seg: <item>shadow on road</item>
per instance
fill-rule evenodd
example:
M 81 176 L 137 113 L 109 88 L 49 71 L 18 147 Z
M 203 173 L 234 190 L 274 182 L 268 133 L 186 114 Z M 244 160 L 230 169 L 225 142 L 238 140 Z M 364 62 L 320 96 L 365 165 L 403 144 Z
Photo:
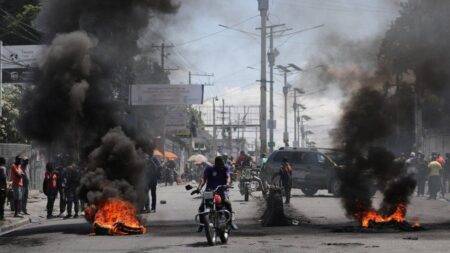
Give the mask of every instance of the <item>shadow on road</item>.
M 32 235 L 36 235 L 50 233 L 76 234 L 77 235 L 86 235 L 90 233 L 91 226 L 86 222 L 81 223 L 59 224 L 52 223 L 40 226 L 25 228 L 18 230 L 13 231 L 8 233 L 1 236 L 0 239 L 9 239 L 15 237 L 20 237 Z

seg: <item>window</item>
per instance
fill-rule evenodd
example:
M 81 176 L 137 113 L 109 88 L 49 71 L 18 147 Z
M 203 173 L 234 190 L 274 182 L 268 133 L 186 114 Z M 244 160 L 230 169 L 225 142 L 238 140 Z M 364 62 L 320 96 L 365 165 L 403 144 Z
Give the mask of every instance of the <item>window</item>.
M 278 151 L 280 152 L 276 152 L 274 155 L 273 161 L 276 162 L 282 162 L 283 158 L 286 157 L 289 161 L 290 157 L 290 156 L 289 152 L 283 151 Z
M 324 164 L 326 163 L 326 159 L 325 156 L 324 156 L 321 154 L 317 154 L 317 159 L 319 164 Z
M 317 159 L 317 155 L 315 153 L 309 152 L 308 153 L 304 153 L 303 162 L 303 163 L 308 164 L 316 164 L 318 160 Z

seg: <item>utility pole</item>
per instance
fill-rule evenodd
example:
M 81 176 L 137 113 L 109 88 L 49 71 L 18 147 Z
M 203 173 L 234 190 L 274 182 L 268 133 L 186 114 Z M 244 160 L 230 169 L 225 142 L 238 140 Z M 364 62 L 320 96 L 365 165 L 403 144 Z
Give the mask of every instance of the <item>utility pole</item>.
M 293 104 L 294 116 L 294 136 L 293 147 L 298 147 L 298 136 L 296 124 L 297 118 L 297 109 L 298 111 L 297 102 L 297 89 L 294 88 L 294 100 Z
M 232 143 L 232 130 L 231 113 L 231 106 L 228 106 L 229 123 L 228 130 L 228 148 L 229 152 L 228 155 L 231 156 L 232 156 L 232 150 L 233 152 Z
M 165 59 L 171 54 L 167 53 L 166 54 L 166 49 L 171 48 L 175 47 L 174 46 L 173 44 L 168 45 L 163 42 L 159 45 L 152 45 L 152 48 L 156 48 L 160 50 L 160 63 L 161 67 L 164 72 L 169 71 L 178 70 L 178 68 L 165 68 Z
M 288 124 L 288 105 L 287 107 L 288 94 L 290 86 L 287 81 L 287 74 L 291 72 L 288 68 L 288 67 L 280 65 L 277 65 L 277 69 L 278 69 L 283 72 L 284 78 L 283 94 L 284 96 L 284 126 L 283 141 L 286 147 L 290 146 L 289 145 L 289 141 Z
M 267 120 L 266 113 L 267 109 L 266 100 L 266 94 L 267 90 L 266 81 L 266 27 L 267 15 L 269 7 L 269 0 L 258 0 L 258 8 L 260 12 L 261 20 L 261 75 L 260 80 L 261 84 L 260 91 L 261 92 L 260 97 L 260 140 L 261 144 L 260 146 L 261 154 L 267 154 Z
M 213 131 L 212 148 L 211 147 L 212 155 L 213 159 L 217 154 L 217 149 L 216 138 L 217 134 L 216 119 L 216 108 L 215 103 L 218 99 L 219 98 L 215 97 L 213 99 Z
M 156 48 L 160 50 L 160 60 L 161 68 L 163 72 L 169 72 L 173 70 L 178 70 L 178 68 L 165 68 L 165 60 L 169 55 L 166 51 L 167 48 L 172 48 L 175 46 L 171 44 L 170 45 L 166 45 L 163 41 L 160 45 L 152 45 L 152 48 Z M 166 133 L 166 124 L 167 118 L 166 120 L 167 110 L 168 110 L 167 106 L 164 106 L 163 109 L 164 113 L 162 119 L 163 123 L 162 144 L 162 153 L 165 160 L 165 153 Z M 192 142 L 191 145 L 192 147 Z M 190 149 L 192 148 L 191 146 Z
M 269 152 L 272 153 L 274 149 L 275 145 L 274 140 L 274 129 L 276 128 L 276 124 L 274 118 L 273 89 L 274 81 L 273 74 L 275 63 L 276 58 L 279 53 L 274 47 L 274 34 L 278 32 L 283 32 L 292 29 L 285 29 L 281 31 L 274 31 L 274 28 L 280 27 L 286 24 L 279 24 L 277 25 L 268 26 L 269 30 L 269 40 L 270 38 L 268 58 L 270 73 L 269 72 L 270 78 L 270 82 L 269 80 L 270 86 L 269 101 L 269 142 L 268 144 L 269 148 Z
M 224 145 L 225 139 L 225 101 L 226 100 L 222 99 L 222 112 L 221 110 L 222 118 L 222 143 L 223 141 L 222 145 Z
M 291 71 L 288 70 L 286 71 L 284 71 L 284 84 L 283 88 L 284 100 L 284 129 L 283 140 L 286 148 L 287 147 L 289 146 L 289 142 L 288 123 L 288 108 L 287 104 L 289 88 L 287 81 L 287 73 Z

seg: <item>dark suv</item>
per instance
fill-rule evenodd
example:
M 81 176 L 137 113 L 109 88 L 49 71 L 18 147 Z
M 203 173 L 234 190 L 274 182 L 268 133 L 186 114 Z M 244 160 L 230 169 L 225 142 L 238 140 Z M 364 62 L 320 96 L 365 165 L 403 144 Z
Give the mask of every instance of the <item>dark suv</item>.
M 315 149 L 297 148 L 281 148 L 281 149 L 273 152 L 269 157 L 262 169 L 261 172 L 263 180 L 270 182 L 272 177 L 281 167 L 283 158 L 287 158 L 293 169 L 293 188 L 301 189 L 306 196 L 313 196 L 319 189 L 326 189 L 331 193 L 338 195 L 339 183 L 336 179 L 336 171 L 337 165 L 325 154 Z

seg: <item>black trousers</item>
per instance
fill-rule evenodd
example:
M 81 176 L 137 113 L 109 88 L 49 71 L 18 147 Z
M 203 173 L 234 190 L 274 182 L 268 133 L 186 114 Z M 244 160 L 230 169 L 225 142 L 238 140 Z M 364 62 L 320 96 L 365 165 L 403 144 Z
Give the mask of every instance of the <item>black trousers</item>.
M 147 184 L 146 195 L 145 204 L 144 209 L 148 211 L 150 210 L 150 199 L 149 192 L 150 190 L 151 200 L 151 210 L 156 210 L 156 206 L 157 196 L 156 194 L 157 182 L 151 182 L 148 186 Z
M 28 185 L 24 185 L 23 190 L 22 198 L 21 207 L 22 212 L 26 213 L 27 211 L 27 205 L 29 190 Z
M 70 216 L 72 213 L 72 206 L 74 210 L 74 212 L 77 216 L 78 215 L 79 209 L 79 200 L 77 195 L 75 191 L 67 191 L 66 194 L 67 213 Z
M 58 189 L 60 200 L 59 198 L 60 203 L 59 201 L 60 210 L 60 214 L 64 213 L 66 209 L 66 202 L 65 189 L 63 188 L 59 188 L 61 189 Z
M 436 199 L 437 195 L 437 194 L 441 188 L 441 180 L 440 176 L 430 176 L 429 179 L 429 186 L 430 198 L 432 199 Z
M 4 208 L 6 200 L 6 191 L 0 191 L 0 219 L 4 219 Z
M 56 198 L 56 193 L 52 194 L 48 194 L 47 197 L 47 207 L 46 205 L 47 212 L 47 216 L 49 216 L 53 214 L 54 203 Z
M 426 177 L 420 177 L 420 175 L 417 179 L 418 194 L 419 196 L 423 196 L 425 193 L 425 187 L 426 181 Z

